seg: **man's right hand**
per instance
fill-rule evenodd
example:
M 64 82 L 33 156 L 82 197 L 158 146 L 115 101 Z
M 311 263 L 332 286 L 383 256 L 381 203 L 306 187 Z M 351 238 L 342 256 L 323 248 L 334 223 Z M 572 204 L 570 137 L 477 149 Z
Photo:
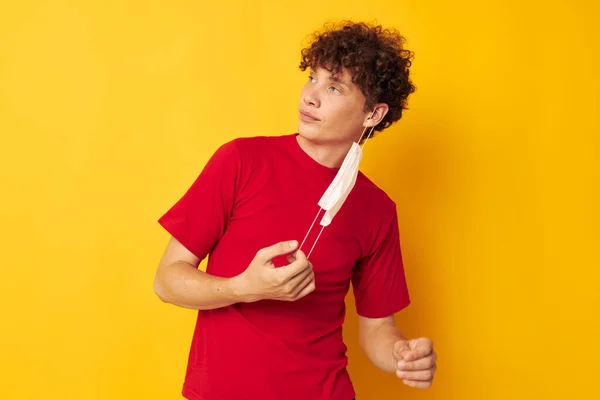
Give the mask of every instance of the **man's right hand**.
M 245 302 L 252 302 L 262 300 L 270 300 L 293 301 L 300 299 L 315 290 L 314 273 L 311 265 L 302 250 L 296 250 L 298 245 L 297 240 L 296 241 L 282 242 L 259 250 L 247 269 L 241 274 L 235 277 L 235 287 Z M 277 268 L 272 261 L 275 257 L 288 254 L 289 265 Z

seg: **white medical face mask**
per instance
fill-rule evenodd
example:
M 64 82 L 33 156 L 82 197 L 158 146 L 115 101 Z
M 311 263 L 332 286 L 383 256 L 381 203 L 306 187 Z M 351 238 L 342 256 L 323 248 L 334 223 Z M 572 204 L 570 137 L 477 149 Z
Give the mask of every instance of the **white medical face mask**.
M 360 161 L 362 158 L 362 148 L 354 141 L 352 146 L 345 157 L 341 166 L 334 179 L 321 198 L 318 204 L 325 212 L 320 224 L 323 226 L 328 226 L 335 215 L 339 210 L 354 186 L 358 175 Z
M 333 180 L 322 196 L 318 203 L 320 208 L 299 249 L 301 249 L 322 210 L 326 210 L 320 222 L 321 230 L 310 251 L 306 257 L 310 256 L 325 227 L 331 224 L 334 217 L 340 209 L 355 185 L 358 175 L 360 162 L 362 158 L 362 149 L 366 143 L 361 147 L 358 143 L 362 140 L 367 128 L 365 127 L 359 141 L 353 143 L 345 157 L 341 166 Z M 369 138 L 374 128 L 374 126 L 372 126 L 368 136 Z

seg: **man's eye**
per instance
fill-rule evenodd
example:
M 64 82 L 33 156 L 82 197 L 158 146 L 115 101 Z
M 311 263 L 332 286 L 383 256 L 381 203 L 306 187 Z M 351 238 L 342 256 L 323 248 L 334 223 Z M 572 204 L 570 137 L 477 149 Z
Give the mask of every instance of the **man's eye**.
M 331 90 L 335 92 L 339 92 L 338 93 L 340 92 L 338 88 L 333 86 L 331 86 L 330 89 Z
M 314 77 L 313 76 L 309 76 L 308 78 L 309 82 L 313 82 L 314 81 Z

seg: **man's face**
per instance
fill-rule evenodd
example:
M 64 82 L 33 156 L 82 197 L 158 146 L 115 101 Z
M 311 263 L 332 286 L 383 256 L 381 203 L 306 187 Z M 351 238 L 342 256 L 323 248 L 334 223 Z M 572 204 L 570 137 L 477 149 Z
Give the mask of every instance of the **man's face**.
M 371 112 L 364 110 L 365 98 L 357 84 L 352 83 L 350 73 L 344 69 L 337 74 L 333 75 L 324 68 L 318 68 L 310 71 L 308 80 L 302 89 L 299 106 L 299 120 L 298 131 L 302 137 L 313 142 L 333 144 L 346 144 L 352 141 L 358 141 L 364 129 L 366 121 Z

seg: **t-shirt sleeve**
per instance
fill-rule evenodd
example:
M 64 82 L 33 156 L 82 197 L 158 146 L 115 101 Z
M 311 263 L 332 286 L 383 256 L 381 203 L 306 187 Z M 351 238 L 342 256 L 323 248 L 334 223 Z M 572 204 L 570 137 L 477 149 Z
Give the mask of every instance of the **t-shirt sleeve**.
M 170 234 L 180 242 L 191 252 L 202 260 L 206 257 L 224 233 L 232 214 L 240 168 L 239 155 L 234 140 L 221 146 L 211 157 L 193 183 L 182 196 L 158 221 Z
M 352 281 L 357 313 L 361 316 L 371 318 L 382 318 L 393 314 L 403 309 L 409 305 L 410 301 L 401 252 L 397 214 L 394 207 L 394 212 L 382 226 L 375 232 L 373 244 L 371 251 L 359 261 Z

